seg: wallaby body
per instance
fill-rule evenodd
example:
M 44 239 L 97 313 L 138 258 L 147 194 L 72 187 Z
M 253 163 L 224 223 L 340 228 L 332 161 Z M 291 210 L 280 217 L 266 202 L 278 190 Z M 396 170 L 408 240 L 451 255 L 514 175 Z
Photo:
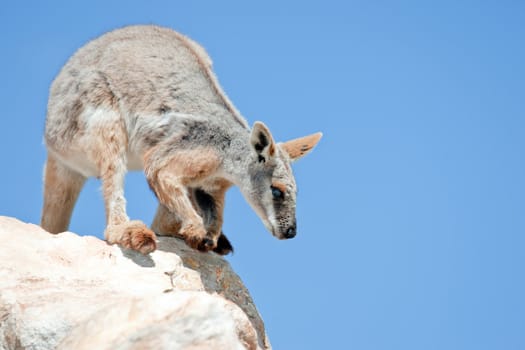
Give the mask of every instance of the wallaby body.
M 125 173 L 129 170 L 144 170 L 148 182 L 160 203 L 151 228 L 157 232 L 182 236 L 190 246 L 201 251 L 214 250 L 223 255 L 232 250 L 231 245 L 221 231 L 225 191 L 232 185 L 238 185 L 246 198 L 271 232 L 278 238 L 290 238 L 295 235 L 295 184 L 289 163 L 312 149 L 320 138 L 319 134 L 281 144 L 276 144 L 264 124 L 256 122 L 252 130 L 221 89 L 211 69 L 211 60 L 199 45 L 173 30 L 152 26 L 132 26 L 110 32 L 92 41 L 75 53 L 65 65 L 51 86 L 45 130 L 45 141 L 48 151 L 44 183 L 44 203 L 41 225 L 50 232 L 57 233 L 67 230 L 74 204 L 87 177 L 94 176 L 102 180 L 107 222 L 105 237 L 107 241 L 146 253 L 155 249 L 155 234 L 140 221 L 130 221 L 126 213 L 123 187 Z

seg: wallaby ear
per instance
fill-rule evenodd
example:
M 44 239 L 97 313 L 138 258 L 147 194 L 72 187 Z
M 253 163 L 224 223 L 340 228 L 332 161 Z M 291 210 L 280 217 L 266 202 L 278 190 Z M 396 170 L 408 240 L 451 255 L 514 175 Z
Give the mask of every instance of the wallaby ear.
M 293 161 L 297 160 L 305 155 L 311 151 L 317 144 L 322 136 L 322 132 L 317 133 L 300 138 L 288 141 L 281 144 L 281 149 L 288 153 L 289 157 Z
M 253 148 L 258 156 L 259 162 L 265 162 L 275 155 L 275 143 L 271 134 L 266 125 L 261 122 L 255 122 L 252 129 L 250 141 Z

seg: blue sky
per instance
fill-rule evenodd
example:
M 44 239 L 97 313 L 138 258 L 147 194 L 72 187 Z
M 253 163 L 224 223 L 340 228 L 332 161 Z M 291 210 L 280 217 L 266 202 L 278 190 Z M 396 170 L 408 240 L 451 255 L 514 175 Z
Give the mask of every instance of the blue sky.
M 42 138 L 49 84 L 70 55 L 85 42 L 109 30 L 129 24 L 152 23 L 171 27 L 197 40 L 208 50 L 223 88 L 249 122 L 262 120 L 269 126 L 277 140 L 285 140 L 322 130 L 324 137 L 315 151 L 294 165 L 298 188 L 298 237 L 284 242 L 272 238 L 235 188 L 228 193 L 224 229 L 237 251 L 227 258 L 249 288 L 262 315 L 274 349 L 525 349 L 525 5 L 519 1 L 494 1 L 432 1 L 261 2 L 95 1 L 9 1 L 0 8 L 2 106 L 0 194 L 0 214 L 35 223 L 39 222 L 45 151 Z M 90 180 L 82 193 L 73 216 L 71 231 L 101 237 L 104 227 L 103 204 L 97 180 Z M 150 223 L 157 204 L 140 172 L 127 176 L 126 193 L 130 217 Z

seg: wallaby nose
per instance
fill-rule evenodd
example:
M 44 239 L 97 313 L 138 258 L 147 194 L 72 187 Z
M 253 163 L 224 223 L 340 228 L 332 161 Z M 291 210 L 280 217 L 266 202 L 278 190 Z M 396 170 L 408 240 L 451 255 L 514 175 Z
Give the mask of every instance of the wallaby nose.
M 289 227 L 284 234 L 284 236 L 287 240 L 288 239 L 292 238 L 296 236 L 296 225 Z

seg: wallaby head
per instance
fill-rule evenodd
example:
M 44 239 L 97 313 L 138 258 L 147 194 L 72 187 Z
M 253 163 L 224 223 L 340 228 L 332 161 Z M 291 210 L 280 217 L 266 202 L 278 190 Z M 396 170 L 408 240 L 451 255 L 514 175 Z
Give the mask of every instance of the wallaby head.
M 297 188 L 290 164 L 305 155 L 313 149 L 323 135 L 319 133 L 283 143 L 276 143 L 267 127 L 262 122 L 256 122 L 251 130 L 250 143 L 253 153 L 253 158 L 248 167 L 248 175 L 240 187 L 245 197 L 272 235 L 279 239 L 287 239 L 295 237 L 297 231 L 296 214 L 296 200 Z

